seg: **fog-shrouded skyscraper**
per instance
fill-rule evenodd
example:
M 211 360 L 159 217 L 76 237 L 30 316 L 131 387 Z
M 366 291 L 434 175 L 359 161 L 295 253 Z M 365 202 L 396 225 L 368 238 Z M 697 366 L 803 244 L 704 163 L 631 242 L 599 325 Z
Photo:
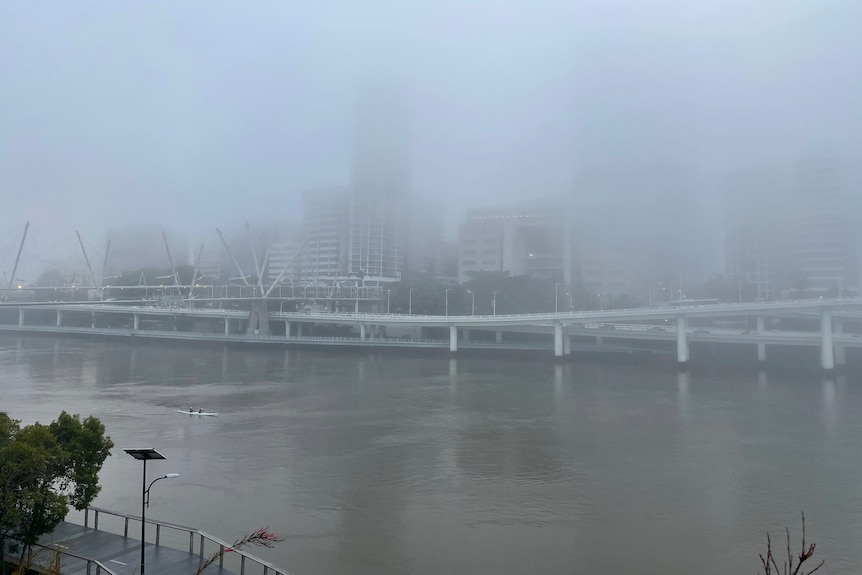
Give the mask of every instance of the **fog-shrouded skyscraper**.
M 574 253 L 574 278 L 588 290 L 612 296 L 637 295 L 647 300 L 652 292 L 673 284 L 676 298 L 685 294 L 680 284 L 694 281 L 702 274 L 703 246 L 707 242 L 695 219 L 695 178 L 687 166 L 671 163 L 583 166 L 576 172 L 574 193 L 572 199 L 572 228 Z
M 351 181 L 352 195 L 350 206 L 350 231 L 347 272 L 354 277 L 361 278 L 364 285 L 379 285 L 399 280 L 406 267 L 409 217 L 410 181 L 409 142 L 406 96 L 401 86 L 386 81 L 382 82 L 366 82 L 360 89 L 355 110 L 353 145 L 353 160 Z
M 780 171 L 770 167 L 752 167 L 735 173 L 724 179 L 722 196 L 725 228 L 725 251 L 727 278 L 738 285 L 738 299 L 770 300 L 779 297 L 782 286 L 787 283 L 788 250 L 788 219 L 787 184 Z
M 302 237 L 305 244 L 298 256 L 299 283 L 306 285 L 333 285 L 339 276 L 343 276 L 346 271 L 350 206 L 350 191 L 344 187 L 330 187 L 308 190 L 302 194 L 303 217 L 302 224 Z
M 804 288 L 821 291 L 836 291 L 857 286 L 858 281 L 856 257 L 847 198 L 844 194 L 842 169 L 840 159 L 829 157 L 803 159 L 794 165 L 790 203 L 794 208 L 791 218 L 793 232 L 791 239 L 793 255 L 793 273 Z
M 570 235 L 567 229 L 566 210 L 558 200 L 535 200 L 508 207 L 475 208 L 468 211 L 466 219 L 459 227 L 460 252 L 459 257 L 459 282 L 469 281 L 475 272 L 506 272 L 513 276 L 526 275 L 571 284 L 571 254 Z

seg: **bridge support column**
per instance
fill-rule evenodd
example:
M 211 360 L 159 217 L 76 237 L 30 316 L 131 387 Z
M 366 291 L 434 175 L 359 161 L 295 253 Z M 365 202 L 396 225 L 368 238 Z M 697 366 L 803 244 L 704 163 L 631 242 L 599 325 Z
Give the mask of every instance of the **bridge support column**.
M 833 349 L 832 326 L 832 312 L 824 309 L 821 313 L 821 367 L 825 370 L 833 370 L 835 365 Z
M 140 315 L 138 314 L 133 314 L 133 330 L 137 331 L 138 329 L 139 331 L 140 323 Z
M 686 331 L 686 316 L 677 316 L 677 347 L 678 363 L 687 363 L 689 360 L 689 350 Z
M 224 319 L 224 334 L 229 336 L 230 332 L 230 318 L 226 317 Z
M 449 347 L 451 353 L 457 352 L 458 348 L 458 331 L 456 326 L 450 324 L 449 329 L 449 335 L 450 343 Z
M 300 339 L 303 335 L 303 323 L 299 322 L 298 324 L 297 322 L 297 337 L 300 337 Z
M 596 339 L 596 345 L 597 347 L 601 347 L 603 344 L 603 337 L 601 336 L 597 336 Z
M 564 355 L 571 355 L 571 335 L 569 334 L 565 334 L 563 340 L 563 351 Z
M 57 310 L 56 314 L 57 312 L 56 326 L 59 327 L 62 325 L 62 310 Z
M 360 325 L 360 340 L 365 342 L 366 338 L 366 326 L 363 322 Z
M 503 342 L 503 334 L 502 330 L 496 330 L 495 333 L 495 342 L 499 344 Z
M 562 325 L 559 323 L 554 323 L 554 357 L 563 357 L 563 340 Z
M 835 365 L 841 366 L 846 364 L 846 347 L 843 345 L 834 345 L 834 357 Z M 843 334 L 843 323 L 841 319 L 834 319 L 833 324 L 834 332 L 837 336 Z
M 291 323 L 289 320 L 285 320 L 285 338 L 290 338 L 291 334 Z
M 18 323 L 19 327 L 24 325 L 25 317 L 25 311 L 23 308 L 19 308 L 19 314 Z
M 466 329 L 462 329 L 462 339 L 466 341 L 469 341 L 470 339 L 470 330 Z
M 757 344 L 757 356 L 758 362 L 766 362 L 766 344 L 761 342 Z M 762 334 L 765 330 L 765 322 L 763 316 L 758 316 L 756 319 L 756 330 L 758 334 Z

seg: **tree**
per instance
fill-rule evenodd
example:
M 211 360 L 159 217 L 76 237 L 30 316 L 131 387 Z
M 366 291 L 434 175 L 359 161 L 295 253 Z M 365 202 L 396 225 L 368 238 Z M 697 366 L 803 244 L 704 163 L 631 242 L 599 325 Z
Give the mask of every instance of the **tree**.
M 69 504 L 79 510 L 88 506 L 99 492 L 98 474 L 113 445 L 102 424 L 97 418 L 89 417 L 82 420 L 79 415 L 70 415 L 63 411 L 56 421 L 47 426 L 37 423 L 21 427 L 20 421 L 11 419 L 7 414 L 0 412 L 0 572 L 5 572 L 5 544 L 7 539 L 14 539 L 22 543 L 21 558 L 44 534 L 53 530 L 69 512 Z
M 791 552 L 790 534 L 789 529 L 785 528 L 786 538 L 786 552 L 787 558 L 783 561 L 781 570 L 772 551 L 771 537 L 767 532 L 767 552 L 766 556 L 760 554 L 761 565 L 763 569 L 763 575 L 810 575 L 817 571 L 824 565 L 825 561 L 821 561 L 817 566 L 807 571 L 804 570 L 803 564 L 813 556 L 817 544 L 813 543 L 806 545 L 805 517 L 802 511 L 802 532 L 801 545 L 799 553 L 795 555 Z M 794 566 L 794 559 L 797 561 Z

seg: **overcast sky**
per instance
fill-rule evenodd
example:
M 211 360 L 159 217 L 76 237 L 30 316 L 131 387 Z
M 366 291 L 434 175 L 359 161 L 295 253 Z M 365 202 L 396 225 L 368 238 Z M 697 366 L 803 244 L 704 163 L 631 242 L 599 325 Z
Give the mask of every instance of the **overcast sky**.
M 146 221 L 189 230 L 193 235 L 260 219 L 296 219 L 300 192 L 311 187 L 349 183 L 352 117 L 357 81 L 370 75 L 395 77 L 410 93 L 413 194 L 449 199 L 455 208 L 573 191 L 576 171 L 594 166 L 624 166 L 659 163 L 699 174 L 691 194 L 704 195 L 707 208 L 715 174 L 760 161 L 790 162 L 799 155 L 823 150 L 859 162 L 862 119 L 862 1 L 849 0 L 507 0 L 411 2 L 403 0 L 217 1 L 53 2 L 10 0 L 0 3 L 0 265 L 9 270 L 24 222 L 32 221 L 29 259 L 42 259 L 58 237 L 73 246 L 76 227 L 99 245 L 108 225 Z

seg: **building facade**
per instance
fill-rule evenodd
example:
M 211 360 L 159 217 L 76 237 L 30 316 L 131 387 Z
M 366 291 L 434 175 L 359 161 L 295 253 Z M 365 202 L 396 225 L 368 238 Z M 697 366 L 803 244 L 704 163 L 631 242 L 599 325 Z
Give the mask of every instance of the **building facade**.
M 459 282 L 468 281 L 474 272 L 508 272 L 511 276 L 527 275 L 546 278 L 569 284 L 571 280 L 571 244 L 564 210 L 538 202 L 509 208 L 489 208 L 469 210 L 465 220 L 459 228 Z
M 367 286 L 377 286 L 400 280 L 407 264 L 410 187 L 409 144 L 405 95 L 398 87 L 386 82 L 366 83 L 359 92 L 355 114 L 349 233 L 347 256 L 347 274 Z

